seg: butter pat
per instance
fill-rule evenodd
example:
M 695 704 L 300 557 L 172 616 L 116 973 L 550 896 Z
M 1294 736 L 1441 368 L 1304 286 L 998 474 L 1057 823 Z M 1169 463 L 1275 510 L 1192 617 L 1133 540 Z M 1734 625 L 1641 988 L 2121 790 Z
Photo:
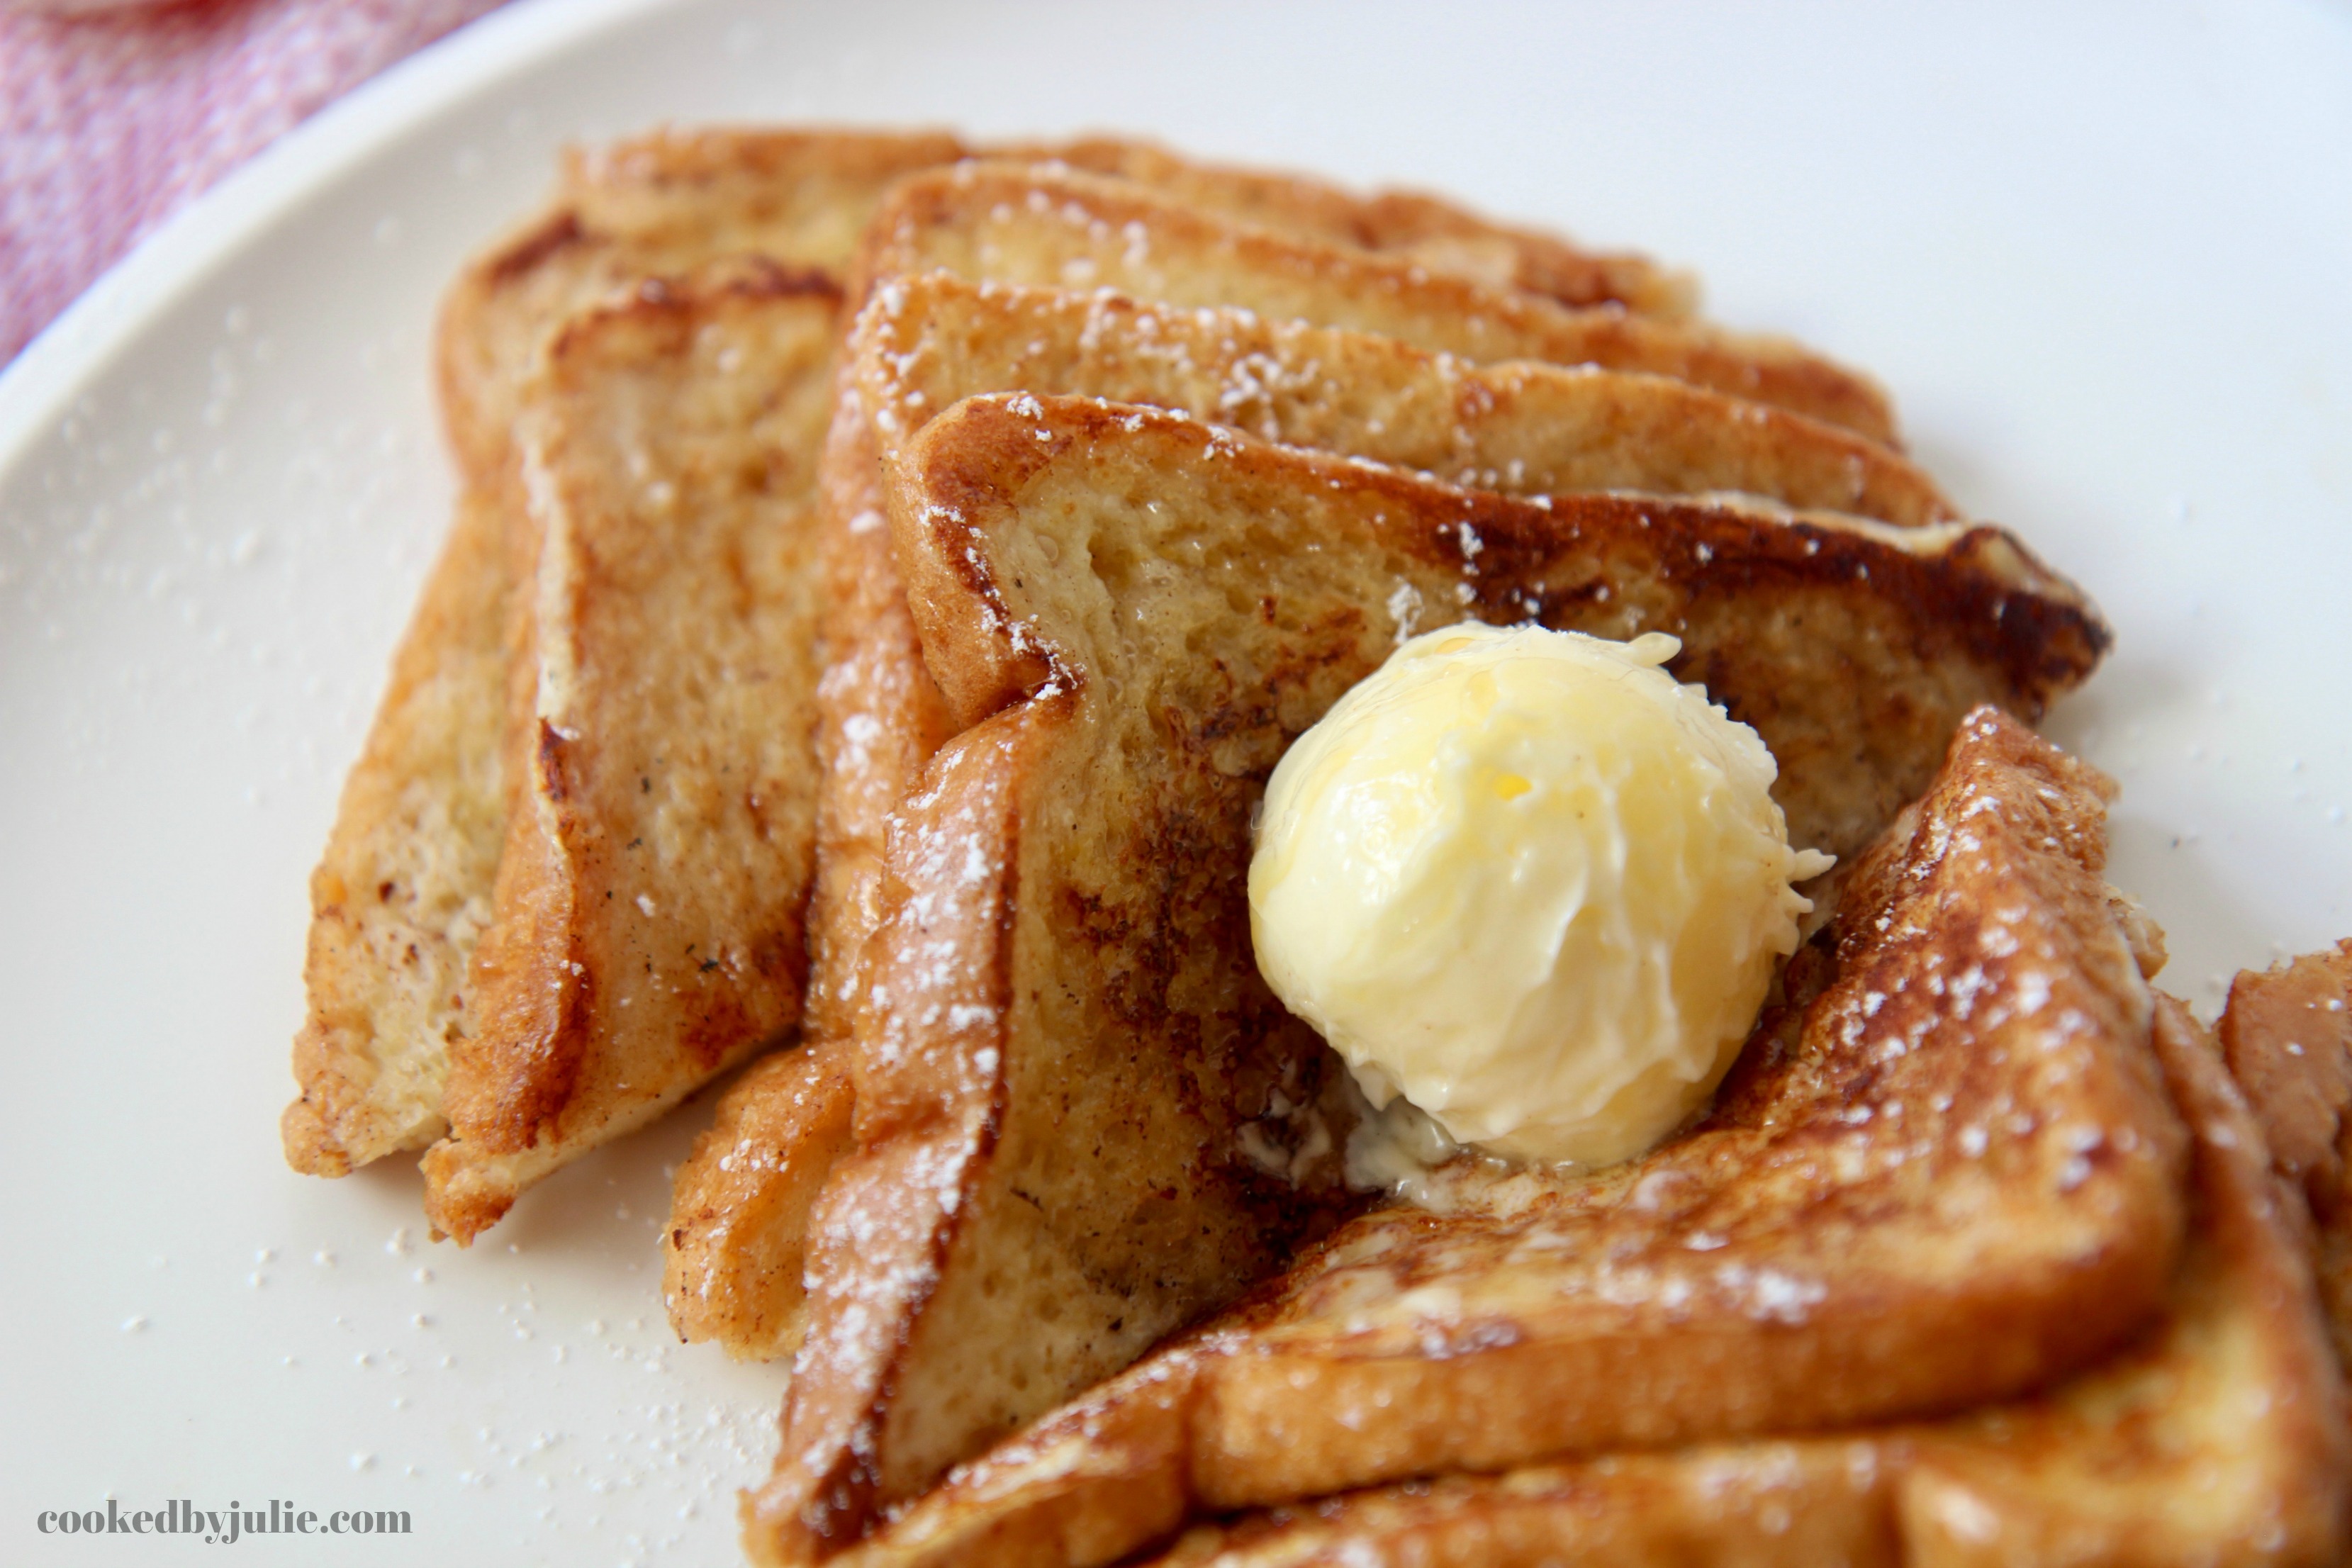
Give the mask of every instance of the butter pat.
M 1633 1156 L 1663 1139 L 1711 1095 L 1755 1022 L 1777 957 L 1792 952 L 1808 903 L 1790 885 L 1829 868 L 1829 857 L 1789 849 L 1782 813 L 1769 795 L 1777 764 L 1756 733 L 1659 668 L 1680 646 L 1659 633 L 1626 644 L 1532 627 L 1506 630 L 1470 623 L 1412 639 L 1292 745 L 1270 780 L 1248 884 L 1257 963 L 1277 995 L 1340 1052 L 1376 1108 L 1402 1094 L 1454 1140 L 1507 1156 L 1600 1166 Z

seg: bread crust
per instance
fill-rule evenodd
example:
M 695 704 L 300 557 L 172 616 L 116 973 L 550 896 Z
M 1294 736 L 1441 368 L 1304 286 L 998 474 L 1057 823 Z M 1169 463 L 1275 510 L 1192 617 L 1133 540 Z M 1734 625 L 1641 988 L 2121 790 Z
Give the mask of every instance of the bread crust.
M 1236 625 L 1288 623 L 1270 580 L 1283 546 L 1354 552 L 1355 618 L 1315 638 L 1317 711 L 1404 637 L 1471 616 L 1506 625 L 1526 619 L 1622 638 L 1660 629 L 1685 640 L 1673 671 L 1701 685 L 1761 734 L 1778 760 L 1791 844 L 1851 857 L 1932 779 L 1953 726 L 1977 702 L 1992 701 L 2028 721 L 2095 668 L 2112 636 L 2090 603 L 2000 530 L 1979 524 L 1898 531 L 1826 514 L 1794 514 L 1740 500 L 1584 494 L 1525 500 L 1454 488 L 1377 466 L 1267 445 L 1157 409 L 1018 394 L 971 399 L 919 434 L 891 477 L 891 523 L 926 660 L 958 725 L 969 725 L 1047 685 L 1092 679 L 1040 618 L 1068 620 L 1024 584 L 1056 583 L 1058 539 L 1037 544 L 1038 521 L 1075 519 L 1089 492 L 1108 497 L 1105 526 L 1142 530 L 1142 549 L 1179 547 L 1141 501 L 1147 477 L 1173 508 L 1214 520 L 1229 547 L 1202 559 L 1239 594 L 1276 600 L 1271 615 L 1252 603 Z M 1258 752 L 1306 728 L 1292 702 Z M 1085 631 L 1106 652 L 1119 646 L 1096 617 Z M 1232 721 L 1265 724 L 1275 714 L 1244 708 Z M 1083 525 L 1058 530 L 1088 552 Z
M 853 362 L 843 356 L 822 464 L 820 524 L 827 596 L 823 626 L 827 665 L 818 690 L 820 778 L 817 882 L 811 913 L 812 977 L 807 1027 L 813 1039 L 847 1041 L 863 988 L 858 973 L 866 944 L 881 920 L 881 892 L 887 819 L 954 727 L 926 665 L 898 571 L 881 490 L 879 456 L 856 386 Z
M 1204 163 L 1132 138 L 1091 135 L 1057 142 L 971 144 L 944 132 L 872 139 L 844 132 L 720 126 L 665 130 L 568 156 L 568 185 L 581 195 L 591 225 L 709 253 L 715 235 L 746 220 L 769 225 L 793 203 L 812 207 L 809 146 L 818 137 L 835 147 L 825 174 L 855 179 L 904 173 L 911 161 L 941 165 L 973 157 L 1052 164 L 1146 185 L 1189 205 L 1300 238 L 1401 255 L 1433 270 L 1454 272 L 1579 307 L 1612 304 L 1643 313 L 1686 315 L 1696 300 L 1692 279 L 1636 254 L 1595 251 L 1557 235 L 1497 223 L 1447 201 L 1415 192 L 1380 190 L 1363 195 L 1300 174 Z M 830 231 L 854 242 L 859 224 L 843 220 Z

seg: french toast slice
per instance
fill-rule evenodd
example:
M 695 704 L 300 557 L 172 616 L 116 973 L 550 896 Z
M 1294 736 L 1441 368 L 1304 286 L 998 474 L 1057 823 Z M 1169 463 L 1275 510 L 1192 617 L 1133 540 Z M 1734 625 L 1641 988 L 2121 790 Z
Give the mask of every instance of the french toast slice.
M 2162 1568 L 2254 1562 L 2322 1568 L 2341 1560 L 2346 1472 L 2352 1460 L 2341 1412 L 2342 1384 L 2326 1350 L 2310 1275 L 2283 1194 L 2263 1163 L 2262 1136 L 2204 1033 L 2176 1000 L 2159 998 L 2154 1040 L 2173 1100 L 2193 1133 L 2189 1235 L 2158 1322 L 2118 1353 L 2039 1396 L 1923 1426 L 1628 1456 L 1491 1477 L 1460 1476 L 1276 1510 L 1192 1531 L 1156 1563 L 1238 1568 L 1407 1561 L 1431 1568 L 1514 1568 L 1569 1561 L 1931 1567 L 1984 1563 Z
M 2336 1385 L 2313 1317 L 2311 1290 L 2246 1111 L 2183 1009 L 2153 1003 L 2103 888 L 2105 780 L 1990 709 L 1965 722 L 1934 785 L 1856 868 L 1832 927 L 1790 964 L 1787 1004 L 1764 1017 L 1714 1110 L 1690 1132 L 1621 1169 L 1583 1176 L 1472 1171 L 1434 1211 L 1396 1204 L 1349 1223 L 1259 1293 L 954 1475 L 844 1562 L 1103 1563 L 1168 1540 L 1191 1517 L 1419 1475 L 1437 1483 L 1340 1497 L 1193 1535 L 1176 1561 L 1536 1563 L 1573 1549 L 1610 1561 L 1900 1562 L 1906 1537 L 1927 1561 L 1956 1561 L 1950 1527 L 1981 1520 L 1989 1539 L 2055 1521 L 2082 1540 L 2209 1545 L 2216 1539 L 2332 1540 L 2346 1452 Z M 2013 1397 L 2084 1366 L 2053 1393 L 1922 1428 L 1862 1426 Z M 2189 1241 L 2182 1241 L 2185 1118 L 2199 1133 Z M 1827 1429 L 1822 1437 L 1726 1445 L 1727 1436 Z M 1550 1456 L 1619 1455 L 1551 1470 L 1514 1468 Z M 2098 1552 L 2001 1561 L 2110 1561 Z
M 459 275 L 444 301 L 435 347 L 444 430 L 459 468 L 460 494 L 447 541 L 394 657 L 393 677 L 347 784 L 313 887 L 306 1020 L 293 1051 L 299 1094 L 281 1121 L 286 1155 L 295 1169 L 326 1176 L 436 1141 L 447 1128 L 441 1103 L 449 1046 L 472 1033 L 467 981 L 478 934 L 489 917 L 509 803 L 503 720 L 515 584 L 529 572 L 512 558 L 529 541 L 512 434 L 525 383 L 547 338 L 575 311 L 646 276 L 711 262 L 721 247 L 764 252 L 784 263 L 840 271 L 887 184 L 906 173 L 961 154 L 960 144 L 941 136 L 813 132 L 766 136 L 760 171 L 773 193 L 764 205 L 712 215 L 698 237 L 632 213 L 586 160 L 573 160 L 551 208 L 497 243 Z
M 1087 175 L 1049 164 L 974 162 L 912 176 L 897 185 L 877 214 L 858 266 L 866 279 L 943 270 L 976 279 L 1083 290 L 1100 287 L 1174 307 L 1229 307 L 1393 338 L 1416 348 L 1485 363 L 1521 359 L 1660 374 L 1840 426 L 1883 444 L 1895 444 L 1894 418 L 1885 393 L 1865 376 L 1788 341 L 1609 308 L 1570 309 L 1546 299 L 1426 268 L 1405 258 L 1296 238 L 1168 199 L 1138 184 Z
M 2352 943 L 2349 939 L 2326 951 L 2296 957 L 2262 972 L 2245 971 L 2234 977 L 2218 1028 L 2222 1052 L 2263 1128 L 2277 1172 L 2301 1194 L 2309 1219 L 2315 1267 L 2339 1359 L 2352 1369 Z
M 309 1017 L 296 1043 L 295 1072 L 303 1090 L 282 1121 L 288 1160 L 299 1170 L 328 1176 L 441 1137 L 447 1045 L 472 1032 L 466 990 L 476 939 L 488 917 L 507 811 L 502 714 L 515 584 L 529 570 L 511 560 L 524 504 L 511 437 L 524 388 L 545 341 L 574 312 L 645 278 L 694 268 L 729 254 L 759 254 L 840 275 L 885 187 L 905 174 L 965 154 L 950 135 L 777 131 L 739 137 L 632 139 L 603 153 L 570 154 L 553 202 L 467 266 L 444 300 L 435 350 L 445 431 L 459 468 L 461 494 L 447 542 L 395 657 L 394 676 L 352 778 L 313 889 Z
M 841 1032 L 876 907 L 885 819 L 946 733 L 948 720 L 920 658 L 882 515 L 881 466 L 932 416 L 967 396 L 1003 390 L 1090 395 L 1175 408 L 1273 440 L 1371 458 L 1512 495 L 1619 487 L 1669 494 L 1725 489 L 1912 525 L 1957 516 L 1929 478 L 1891 450 L 1838 427 L 1660 376 L 1521 363 L 1477 368 L 1388 339 L 1218 308 L 1172 309 L 1099 289 L 1087 296 L 931 273 L 873 276 L 896 249 L 858 268 L 857 296 L 871 295 L 845 357 L 841 410 L 827 441 L 824 485 L 831 608 L 822 745 L 828 762 L 821 805 L 812 1033 L 824 1038 Z
M 1078 280 L 1155 301 L 1100 300 L 1071 345 L 1069 305 L 1035 321 L 1037 357 L 1014 367 L 1012 339 L 972 340 L 880 416 L 948 406 L 948 394 L 1024 387 L 1171 404 L 1280 439 L 1458 472 L 1469 466 L 1486 488 L 1519 492 L 1627 482 L 1666 491 L 1727 482 L 1805 505 L 1837 504 L 1911 522 L 1949 510 L 1933 484 L 1888 448 L 1893 417 L 1874 384 L 1785 342 L 1557 306 L 1400 260 L 1288 239 L 1266 227 L 1229 222 L 1130 184 L 1069 174 L 1066 160 L 1036 165 L 969 164 L 908 179 L 878 213 L 854 273 L 853 299 L 971 282 L 1054 287 Z M 812 1033 L 828 1038 L 842 1031 L 873 915 L 886 817 L 947 728 L 935 689 L 920 668 L 887 542 L 875 529 L 878 460 L 872 436 L 845 414 L 827 444 L 826 525 L 834 587 L 822 748 L 827 759 L 815 912 Z M 1576 389 L 1541 372 L 1495 371 L 1454 390 L 1437 384 L 1452 356 L 1626 366 L 1654 374 Z M 1419 372 L 1420 405 L 1341 407 L 1354 375 L 1404 380 Z M 1145 149 L 1125 161 L 1096 159 L 1193 196 L 1198 182 Z M 1121 353 L 1114 331 L 1141 319 L 1170 341 Z M 1353 329 L 1343 336 L 1268 329 L 1258 317 Z M 1737 390 L 1741 403 L 1675 377 Z M 1334 355 L 1330 366 L 1305 369 L 1318 348 Z M 1315 374 L 1315 385 L 1257 385 Z M 1213 311 L 1188 321 L 1176 306 Z
M 1727 489 L 1916 525 L 1957 515 L 1931 480 L 1895 453 L 1834 426 L 1658 376 L 1519 363 L 1481 369 L 1388 340 L 1223 310 L 1170 310 L 1100 290 L 1088 295 L 974 281 L 936 272 L 878 281 L 852 334 L 840 408 L 824 458 L 830 667 L 821 693 L 820 859 L 814 916 L 810 1034 L 820 1040 L 842 1034 L 858 984 L 855 966 L 877 919 L 886 819 L 946 734 L 949 720 L 921 659 L 882 518 L 881 468 L 931 416 L 972 395 L 1015 390 L 1100 396 L 1182 410 L 1272 439 L 1429 470 L 1507 494 L 1616 488 L 1673 493 Z
M 1680 668 L 1759 730 L 1779 755 L 1792 843 L 1853 853 L 1932 775 L 1952 725 L 1987 699 L 2032 713 L 2089 670 L 2106 637 L 2094 612 L 1993 529 L 1905 530 L 1730 506 L 1596 495 L 1529 501 L 1463 491 L 1375 466 L 1265 445 L 1161 410 L 1024 395 L 972 399 L 929 426 L 893 470 L 890 500 L 926 652 L 961 732 L 901 810 L 856 1052 L 856 1142 L 812 1213 L 810 1333 L 796 1364 L 783 1451 L 753 1526 L 774 1559 L 819 1553 L 977 1447 L 1244 1287 L 1347 1207 L 1326 1106 L 1336 1059 L 1267 994 L 1252 963 L 1242 889 L 1251 810 L 1282 748 L 1410 631 L 1472 616 L 1626 636 L 1668 628 L 1685 639 Z
M 550 345 L 521 416 L 532 561 L 507 731 L 511 797 L 491 920 L 474 955 L 473 1034 L 452 1044 L 444 1100 L 451 1131 L 425 1154 L 426 1209 L 436 1226 L 467 1243 L 545 1172 L 646 1121 L 798 1024 L 806 972 L 803 924 L 814 859 L 816 565 L 814 458 L 826 416 L 839 289 L 827 276 L 755 261 L 639 290 L 576 316 Z
M 1074 274 L 1177 305 L 1247 307 L 1175 329 L 1198 340 L 1222 321 L 1237 322 L 1253 341 L 1265 336 L 1249 310 L 1398 334 L 1433 349 L 1481 358 L 1620 363 L 1738 384 L 1750 395 L 1826 407 L 1881 440 L 1892 432 L 1883 395 L 1864 379 L 1778 341 L 1738 339 L 1696 325 L 1629 321 L 1621 310 L 1562 310 L 1558 300 L 1675 306 L 1675 289 L 1642 284 L 1664 275 L 1626 258 L 1594 259 L 1414 197 L 1348 198 L 1318 183 L 1187 163 L 1143 143 L 1094 141 L 1026 150 L 1044 161 L 958 166 L 909 179 L 878 212 L 853 272 L 852 299 L 925 275 L 1058 286 Z M 835 589 L 827 641 L 836 652 L 825 726 L 829 780 L 820 831 L 827 847 L 816 900 L 813 1035 L 839 1034 L 870 910 L 883 819 L 941 735 L 940 710 L 919 669 L 885 540 L 858 525 L 879 513 L 871 439 L 845 422 L 829 441 L 826 489 Z M 1581 482 L 1638 478 L 1653 489 L 1685 488 L 1706 468 L 1808 505 L 1841 497 L 1916 518 L 1946 507 L 1926 477 L 1874 440 L 1839 437 L 1808 420 L 1758 407 L 1746 442 L 1727 439 L 1733 416 L 1696 390 L 1679 398 L 1659 376 L 1644 395 L 1624 392 L 1614 431 L 1603 431 L 1599 395 L 1555 397 L 1549 424 L 1533 409 L 1494 420 L 1492 439 L 1465 436 L 1462 457 L 1491 456 L 1488 488 L 1533 489 L 1566 464 L 1524 472 L 1534 437 L 1582 438 Z M 1180 391 L 1173 363 L 1104 363 L 1101 316 L 1064 385 L 1049 362 L 1028 364 L 1013 385 L 1205 405 L 1200 383 Z M 1470 239 L 1513 255 L 1511 279 L 1549 278 L 1539 295 L 1413 260 L 1412 246 Z M 1357 451 L 1381 416 L 1360 410 L 1317 421 L 1310 398 L 1285 399 L 1283 439 Z M 1682 485 L 1670 484 L 1666 453 L 1641 463 L 1634 422 L 1653 438 L 1681 424 Z M 1582 432 L 1566 430 L 1556 405 L 1575 400 L 1587 411 Z M 1501 376 L 1465 395 L 1516 398 L 1513 380 Z M 1381 344 L 1355 338 L 1366 366 L 1388 357 Z M 1253 360 L 1226 349 L 1233 378 L 1247 378 Z M 1396 452 L 1435 458 L 1400 431 Z M 1001 388 L 975 366 L 970 392 Z M 1338 395 L 1346 377 L 1331 374 L 1325 390 Z M 1561 286 L 1568 276 L 1617 280 Z M 1406 255 L 1367 253 L 1395 243 Z

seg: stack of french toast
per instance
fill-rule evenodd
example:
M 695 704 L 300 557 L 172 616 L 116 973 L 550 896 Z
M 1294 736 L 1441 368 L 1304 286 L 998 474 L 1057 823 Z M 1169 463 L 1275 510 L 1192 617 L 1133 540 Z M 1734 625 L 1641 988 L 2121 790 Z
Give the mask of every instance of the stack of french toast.
M 793 1366 L 773 1475 L 744 1500 L 746 1549 L 761 1563 L 2334 1563 L 2344 1548 L 2352 1457 L 2340 1355 L 2352 1350 L 2352 944 L 2239 982 L 2216 1034 L 2155 989 L 2162 936 L 2104 877 L 2106 780 L 2031 730 L 2109 645 L 2096 609 L 2004 530 L 1968 521 L 1900 448 L 1888 401 L 1870 379 L 1792 343 L 1703 321 L 1681 275 L 1412 196 L 1199 163 L 1127 141 L 976 148 L 945 134 L 666 132 L 570 158 L 550 206 L 459 277 L 440 323 L 440 391 L 463 493 L 318 873 L 288 1159 L 319 1175 L 420 1149 L 433 1226 L 467 1244 L 538 1181 L 746 1064 L 676 1183 L 664 1290 L 680 1334 Z M 1339 1058 L 1259 977 L 1244 891 L 1255 809 L 1285 747 L 1413 635 L 1466 619 L 1681 642 L 1671 667 L 1769 745 L 1790 845 L 1837 858 L 1733 1072 L 1702 1116 L 1647 1155 L 1597 1172 L 1456 1156 L 1400 1193 L 1368 1188 L 1348 1156 L 1368 1112 Z

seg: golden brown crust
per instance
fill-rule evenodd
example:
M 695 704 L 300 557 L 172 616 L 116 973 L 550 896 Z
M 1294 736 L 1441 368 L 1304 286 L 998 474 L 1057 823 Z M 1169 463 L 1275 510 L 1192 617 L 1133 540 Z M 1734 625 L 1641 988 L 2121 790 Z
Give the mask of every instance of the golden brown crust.
M 437 390 L 445 433 L 466 484 L 483 489 L 512 479 L 514 418 L 535 358 L 545 341 L 567 316 L 623 284 L 629 275 L 625 247 L 611 236 L 588 230 L 572 205 L 557 202 L 490 247 L 453 281 L 440 306 L 435 345 Z
M 564 159 L 560 189 L 592 231 L 620 236 L 663 271 L 693 266 L 719 255 L 760 253 L 840 273 L 846 268 L 879 194 L 899 176 L 969 156 L 968 145 L 951 132 L 919 130 L 881 132 L 844 127 L 666 127 L 600 146 L 570 148 Z
M 2257 1562 L 2324 1565 L 2341 1561 L 2352 1444 L 2346 1432 L 2343 1380 L 2328 1351 L 2310 1271 L 2292 1218 L 2293 1195 L 2270 1170 L 2260 1126 L 2218 1058 L 2212 1039 L 2177 1001 L 2160 997 L 2154 1041 L 2172 1095 L 2195 1135 L 2190 1244 L 2173 1285 L 2168 1315 L 2158 1329 L 2097 1369 L 2022 1405 L 1978 1415 L 1922 1434 L 1908 1458 L 1900 1502 L 1909 1562 L 1928 1564 L 2179 1565 Z
M 2332 1217 L 2343 1196 L 2345 1158 L 2340 1144 L 2346 1110 L 2352 1106 L 2352 939 L 2330 950 L 2286 960 L 2264 972 L 2244 971 L 2234 977 L 2217 1033 L 2231 1070 L 2263 1124 L 2280 1174 L 2305 1190 L 2317 1215 Z
M 892 1010 L 880 1020 L 888 1037 L 855 1054 L 855 1149 L 834 1164 L 811 1218 L 808 1267 L 810 1327 L 796 1361 L 775 1477 L 745 1501 L 748 1545 L 759 1562 L 819 1554 L 823 1542 L 863 1530 L 884 1485 L 874 1454 L 904 1359 L 907 1327 L 934 1295 L 958 1215 L 979 1200 L 980 1168 L 1003 1129 L 1005 1058 L 971 1047 L 971 1037 L 991 1033 L 1010 1002 L 1001 931 L 1012 915 L 1002 875 L 970 876 L 929 863 L 950 847 L 1002 868 L 1016 851 L 1014 816 L 1034 755 L 1066 706 L 1048 704 L 973 729 L 940 752 L 893 821 L 895 878 L 883 893 L 899 929 L 871 962 L 873 985 L 888 993 Z M 932 951 L 978 954 L 978 962 L 945 963 L 929 958 Z M 935 1027 L 915 1035 L 892 1019 L 928 1018 Z M 908 877 L 922 879 L 925 899 L 909 899 Z
M 797 1022 L 805 973 L 802 924 L 812 868 L 814 801 L 815 567 L 813 459 L 824 421 L 837 290 L 824 275 L 756 265 L 637 294 L 579 317 L 557 338 L 526 413 L 536 551 L 509 751 L 515 780 L 493 923 L 476 953 L 477 1035 L 454 1052 L 444 1098 L 453 1133 L 427 1156 L 428 1213 L 463 1241 L 499 1214 L 523 1181 L 654 1115 Z
M 807 1031 L 815 1039 L 846 1038 L 861 988 L 856 973 L 866 942 L 879 923 L 887 819 L 952 729 L 941 697 L 925 665 L 892 552 L 874 438 L 844 360 L 822 464 L 820 513 L 826 599 L 822 630 L 828 664 L 818 690 L 819 751 L 818 879 L 811 911 L 812 975 Z
M 1502 1477 L 1457 1475 L 1408 1487 L 1385 1488 L 1197 1527 L 1148 1563 L 1160 1568 L 1345 1568 L 1360 1563 L 1410 1563 L 1416 1568 L 1548 1568 L 1568 1562 L 1682 1568 L 1904 1568 L 1907 1562 L 1893 1510 L 1895 1476 L 1878 1442 L 1857 1438 L 1744 1444 L 1615 1457 L 1585 1464 L 1523 1470 Z M 1094 1560 L 1074 1555 L 1054 1561 L 1059 1565 Z M 961 1560 L 976 1565 L 991 1561 L 976 1554 Z
M 1273 320 L 1297 319 L 1396 339 L 1429 353 L 1450 353 L 1480 363 L 1524 359 L 1661 374 L 1759 403 L 1790 409 L 1892 445 L 1895 426 L 1885 395 L 1873 382 L 1790 342 L 1608 309 L 1576 310 L 1378 254 L 1291 238 L 1161 199 L 1139 186 L 1033 166 L 970 163 L 903 181 L 878 212 L 859 267 L 866 279 L 945 269 L 971 278 L 1045 287 L 1104 288 L 1176 307 L 1241 307 Z

